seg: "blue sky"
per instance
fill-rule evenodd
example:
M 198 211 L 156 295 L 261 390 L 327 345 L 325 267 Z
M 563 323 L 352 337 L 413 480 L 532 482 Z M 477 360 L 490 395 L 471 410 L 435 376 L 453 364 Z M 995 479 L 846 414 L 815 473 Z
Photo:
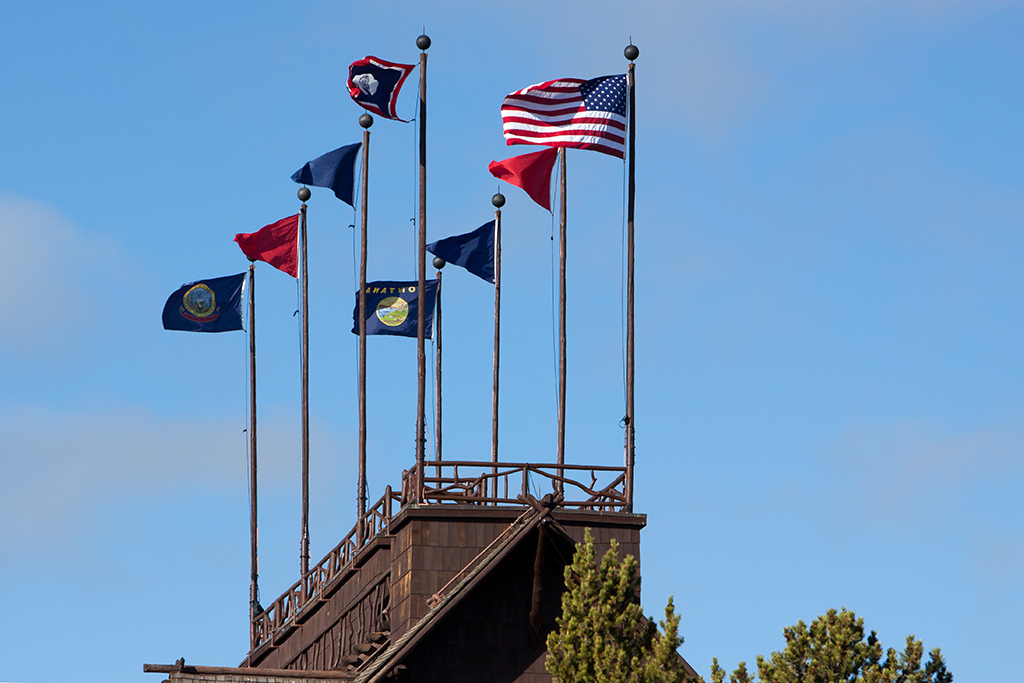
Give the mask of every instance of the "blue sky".
M 291 173 L 312 157 L 359 139 L 358 109 L 344 89 L 347 64 L 366 55 L 413 63 L 421 26 L 430 34 L 428 239 L 468 231 L 489 219 L 494 182 L 486 163 L 532 149 L 504 146 L 498 109 L 504 94 L 543 80 L 622 73 L 629 36 L 642 49 L 637 65 L 637 509 L 648 514 L 642 556 L 645 609 L 657 615 L 670 594 L 682 615 L 683 655 L 706 676 L 713 655 L 728 666 L 783 647 L 782 627 L 838 607 L 853 609 L 893 647 L 911 633 L 942 650 L 957 681 L 1007 679 L 1024 633 L 1018 615 L 1024 604 L 1024 318 L 1024 88 L 1024 11 L 1017 2 L 665 2 L 561 4 L 389 3 L 386 11 L 369 3 L 5 3 L 0 6 L 0 235 L 8 255 L 0 274 L 0 681 L 155 681 L 143 662 L 236 665 L 247 649 L 246 337 L 164 332 L 159 321 L 163 301 L 183 282 L 241 272 L 247 264 L 231 238 L 298 211 Z M 567 460 L 618 465 L 622 451 L 622 164 L 609 156 L 569 152 L 569 352 Z M 355 284 L 352 210 L 318 189 L 310 202 L 312 555 L 319 559 L 353 526 L 355 509 L 356 339 L 348 331 Z M 503 242 L 502 459 L 553 462 L 556 422 L 552 329 L 552 219 L 516 188 L 506 187 Z M 299 540 L 299 368 L 295 281 L 267 266 L 258 272 L 261 591 L 265 605 L 297 579 Z M 466 272 L 448 269 L 445 282 L 445 456 L 489 458 L 492 289 Z M 377 120 L 370 147 L 370 278 L 414 277 L 415 126 Z M 370 343 L 370 501 L 376 500 L 414 459 L 415 343 L 382 337 Z M 412 80 L 398 113 L 414 116 Z

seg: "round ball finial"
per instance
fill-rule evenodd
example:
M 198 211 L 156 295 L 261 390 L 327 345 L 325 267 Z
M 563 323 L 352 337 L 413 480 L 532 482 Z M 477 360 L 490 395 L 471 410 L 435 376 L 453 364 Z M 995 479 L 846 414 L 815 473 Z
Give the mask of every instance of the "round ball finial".
M 301 202 L 305 202 L 309 200 L 311 196 L 311 192 L 307 187 L 303 186 L 298 190 L 297 195 Z
M 638 58 L 639 54 L 639 49 L 635 45 L 631 44 L 624 49 L 624 55 L 626 59 L 630 61 L 634 61 Z
M 426 51 L 431 45 L 431 40 L 425 33 L 416 38 L 416 47 L 422 51 Z
M 368 113 L 364 113 L 360 115 L 358 121 L 359 125 L 365 129 L 369 129 L 373 124 L 373 117 Z
M 504 195 L 499 192 L 492 196 L 492 203 L 495 207 L 499 209 L 504 206 L 506 200 L 505 199 Z
M 443 269 L 446 264 L 446 261 L 439 257 L 434 256 L 432 263 L 435 269 L 439 270 Z

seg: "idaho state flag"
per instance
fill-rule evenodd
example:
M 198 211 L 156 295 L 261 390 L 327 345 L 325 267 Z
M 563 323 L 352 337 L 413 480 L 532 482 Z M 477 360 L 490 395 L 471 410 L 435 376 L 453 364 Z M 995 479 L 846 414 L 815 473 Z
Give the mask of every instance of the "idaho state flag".
M 163 329 L 199 332 L 218 332 L 242 330 L 242 291 L 246 273 L 236 275 L 203 280 L 185 284 L 169 297 L 163 310 Z
M 379 281 L 366 284 L 366 335 L 385 335 L 417 337 L 418 315 L 418 282 Z M 425 339 L 431 339 L 437 285 L 438 280 L 426 280 L 425 295 Z M 359 334 L 359 295 L 357 290 L 353 317 L 354 325 L 352 330 L 353 334 Z

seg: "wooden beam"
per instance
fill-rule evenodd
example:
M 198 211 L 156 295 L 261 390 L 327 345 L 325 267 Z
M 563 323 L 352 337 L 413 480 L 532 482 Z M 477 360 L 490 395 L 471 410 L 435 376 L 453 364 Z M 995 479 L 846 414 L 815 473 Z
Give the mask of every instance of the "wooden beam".
M 347 680 L 354 680 L 359 675 L 351 672 L 329 671 L 314 671 L 271 669 L 244 667 L 219 667 L 184 665 L 183 660 L 179 660 L 180 664 L 167 665 L 143 664 L 143 672 L 151 673 L 205 675 L 224 675 L 255 676 L 269 678 L 324 679 Z

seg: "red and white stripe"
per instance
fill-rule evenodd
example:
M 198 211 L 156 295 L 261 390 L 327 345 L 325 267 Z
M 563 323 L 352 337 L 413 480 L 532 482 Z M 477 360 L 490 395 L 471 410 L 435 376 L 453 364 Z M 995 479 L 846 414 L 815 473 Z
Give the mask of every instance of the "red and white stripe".
M 508 144 L 530 144 L 595 150 L 621 158 L 624 158 L 626 118 L 611 112 L 585 110 L 579 86 L 586 80 L 567 78 L 536 84 L 510 94 L 504 99 L 501 107 L 504 135 Z

